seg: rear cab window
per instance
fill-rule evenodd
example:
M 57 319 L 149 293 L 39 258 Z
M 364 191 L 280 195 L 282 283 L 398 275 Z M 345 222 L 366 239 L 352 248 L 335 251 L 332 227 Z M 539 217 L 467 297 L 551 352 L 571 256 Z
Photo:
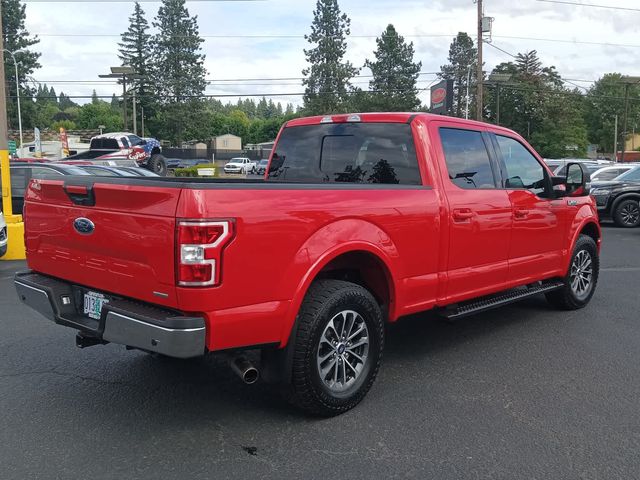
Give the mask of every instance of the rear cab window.
M 402 123 L 333 123 L 327 124 L 286 127 L 283 131 L 273 153 L 268 175 L 270 180 L 310 183 L 340 183 L 418 185 L 422 183 L 410 125 Z

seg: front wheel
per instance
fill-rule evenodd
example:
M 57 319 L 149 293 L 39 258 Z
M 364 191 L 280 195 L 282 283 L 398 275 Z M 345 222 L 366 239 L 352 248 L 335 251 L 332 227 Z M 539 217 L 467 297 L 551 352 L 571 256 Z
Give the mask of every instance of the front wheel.
M 152 155 L 147 164 L 147 168 L 151 171 L 161 176 L 166 176 L 167 172 L 167 168 L 166 161 L 165 157 L 161 154 L 156 154 Z
M 292 380 L 289 400 L 296 406 L 316 415 L 333 416 L 343 413 L 356 406 L 365 396 L 374 382 L 381 363 L 384 344 L 384 324 L 382 311 L 371 293 L 361 286 L 348 282 L 336 280 L 319 280 L 312 284 L 299 311 L 297 332 L 294 341 Z
M 620 227 L 629 228 L 639 227 L 640 223 L 640 204 L 638 200 L 622 200 L 616 207 L 612 216 L 615 224 Z
M 599 274 L 599 257 L 596 243 L 594 239 L 586 235 L 581 235 L 576 243 L 571 260 L 569 270 L 564 280 L 564 284 L 560 289 L 547 293 L 546 297 L 550 304 L 558 308 L 565 310 L 574 310 L 582 308 L 588 304 L 592 297 L 595 291 Z

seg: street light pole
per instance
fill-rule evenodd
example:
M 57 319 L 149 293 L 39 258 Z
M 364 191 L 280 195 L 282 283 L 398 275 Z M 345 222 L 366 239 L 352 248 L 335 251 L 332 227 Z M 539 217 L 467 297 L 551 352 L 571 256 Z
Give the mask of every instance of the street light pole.
M 470 94 L 470 89 L 471 71 L 473 67 L 472 63 L 468 68 L 467 80 L 466 91 L 466 100 L 465 115 L 465 119 L 469 119 Z
M 5 52 L 10 54 L 13 60 L 14 65 L 15 69 L 16 87 L 17 108 L 19 128 L 20 148 L 21 150 L 23 146 L 23 132 L 22 127 L 21 108 L 20 101 L 19 82 L 17 60 L 16 62 L 15 53 L 17 53 L 3 48 L 4 52 Z

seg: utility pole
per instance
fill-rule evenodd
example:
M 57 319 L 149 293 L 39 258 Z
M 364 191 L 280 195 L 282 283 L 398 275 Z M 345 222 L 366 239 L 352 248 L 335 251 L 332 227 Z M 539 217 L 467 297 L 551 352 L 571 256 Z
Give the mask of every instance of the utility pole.
M 478 54 L 477 63 L 477 101 L 476 118 L 479 122 L 483 120 L 483 44 L 483 0 L 477 0 L 477 50 Z
M 0 80 L 0 118 L 0 168 L 2 172 L 2 182 L 1 186 L 2 196 L 2 202 L 4 215 L 8 223 L 13 220 L 12 199 L 11 194 L 10 171 L 8 144 L 7 104 L 6 99 L 4 59 L 4 53 L 3 38 L 0 34 Z M 2 7 L 0 3 L 0 31 L 2 31 Z
M 618 115 L 615 115 L 614 138 L 614 146 L 613 151 L 614 157 L 614 161 L 618 161 L 617 155 L 618 137 Z

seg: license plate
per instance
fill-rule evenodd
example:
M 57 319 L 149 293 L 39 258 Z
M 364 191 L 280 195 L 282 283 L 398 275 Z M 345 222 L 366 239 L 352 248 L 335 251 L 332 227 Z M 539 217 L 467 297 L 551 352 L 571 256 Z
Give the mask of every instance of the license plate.
M 84 314 L 94 319 L 100 319 L 102 309 L 104 304 L 108 304 L 108 299 L 101 294 L 96 292 L 88 292 L 84 294 Z

